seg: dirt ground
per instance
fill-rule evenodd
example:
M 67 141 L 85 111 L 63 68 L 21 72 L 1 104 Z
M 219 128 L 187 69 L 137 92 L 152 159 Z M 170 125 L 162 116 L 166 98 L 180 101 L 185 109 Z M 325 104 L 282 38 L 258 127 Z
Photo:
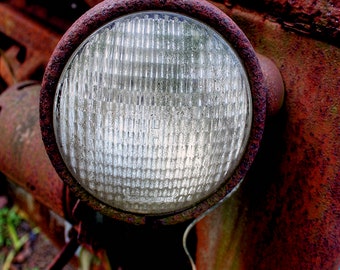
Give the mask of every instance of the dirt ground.
M 31 252 L 27 259 L 21 263 L 17 264 L 13 263 L 13 270 L 25 270 L 42 269 L 46 269 L 56 255 L 58 254 L 59 250 L 53 246 L 53 245 L 43 234 L 39 233 L 36 240 L 32 243 Z M 69 264 L 63 269 L 68 270 L 75 270 L 76 268 Z

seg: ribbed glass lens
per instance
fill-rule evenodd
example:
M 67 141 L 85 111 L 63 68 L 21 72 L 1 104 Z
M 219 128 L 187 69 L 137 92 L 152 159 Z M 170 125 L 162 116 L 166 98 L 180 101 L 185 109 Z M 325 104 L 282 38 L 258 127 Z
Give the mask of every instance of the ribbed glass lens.
M 167 12 L 140 12 L 119 18 L 99 29 L 84 41 L 69 60 L 60 78 L 55 98 L 54 125 L 58 146 L 64 161 L 72 174 L 82 187 L 98 199 L 115 208 L 130 212 L 144 214 L 162 214 L 187 208 L 215 192 L 220 185 L 230 177 L 241 158 L 248 140 L 252 114 L 250 86 L 242 63 L 230 45 L 211 27 L 185 16 Z

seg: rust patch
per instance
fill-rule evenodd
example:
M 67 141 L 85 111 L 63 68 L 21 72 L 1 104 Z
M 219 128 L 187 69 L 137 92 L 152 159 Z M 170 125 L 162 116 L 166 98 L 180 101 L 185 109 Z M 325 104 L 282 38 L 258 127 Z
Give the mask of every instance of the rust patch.
M 37 200 L 56 212 L 59 216 L 64 216 L 64 205 L 63 201 L 64 195 L 64 190 L 63 183 L 57 175 L 54 169 L 51 165 L 47 156 L 40 136 L 38 107 L 40 86 L 31 82 L 30 84 L 24 83 L 16 85 L 6 91 L 0 95 L 0 105 L 1 109 L 0 118 L 0 128 L 1 132 L 0 141 L 0 170 L 10 179 L 32 194 Z
M 283 104 L 284 100 L 284 86 L 280 72 L 273 61 L 263 55 L 257 54 L 264 77 L 265 84 L 268 90 L 267 95 L 267 115 L 272 116 L 276 115 L 280 110 Z
M 54 48 L 59 40 L 59 36 L 54 33 L 43 26 L 33 21 L 4 3 L 0 3 L 0 10 L 2 23 L 0 23 L 0 32 L 15 42 L 15 43 L 4 51 L 3 55 L 0 55 L 0 75 L 9 86 L 17 82 L 30 79 L 33 79 L 37 72 L 45 67 Z M 40 80 L 41 78 L 34 78 Z
M 279 68 L 285 84 L 286 95 L 283 110 L 274 118 L 268 120 L 262 148 L 251 173 L 235 195 L 212 215 L 198 224 L 198 242 L 197 263 L 198 269 L 338 269 L 340 265 L 339 257 L 340 251 L 340 199 L 339 195 L 340 185 L 339 169 L 340 165 L 339 139 L 340 135 L 339 99 L 340 83 L 339 73 L 340 61 L 340 51 L 336 46 L 286 31 L 278 24 L 266 19 L 260 14 L 236 8 L 226 10 L 245 32 L 257 51 L 272 59 Z
M 308 1 L 304 0 L 261 0 L 257 1 L 247 0 L 226 0 L 226 6 L 230 7 L 240 5 L 247 8 L 261 12 L 267 17 L 276 22 L 282 25 L 285 29 L 294 31 L 315 37 L 336 45 L 339 46 L 340 42 L 340 2 L 336 0 L 312 0 Z

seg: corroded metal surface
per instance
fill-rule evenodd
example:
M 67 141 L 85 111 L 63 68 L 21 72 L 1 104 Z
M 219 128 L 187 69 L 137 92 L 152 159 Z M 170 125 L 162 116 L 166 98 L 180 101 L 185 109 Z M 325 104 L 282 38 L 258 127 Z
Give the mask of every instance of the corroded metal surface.
M 263 55 L 257 53 L 257 55 L 264 77 L 265 84 L 267 89 L 267 107 L 266 111 L 268 116 L 275 116 L 279 112 L 283 105 L 284 99 L 284 86 L 283 82 L 282 77 L 278 68 L 273 61 Z
M 340 96 L 340 50 L 336 47 L 283 29 L 281 25 L 265 19 L 259 14 L 236 8 L 230 9 L 220 5 L 236 22 L 245 32 L 257 51 L 271 58 L 279 68 L 285 84 L 286 94 L 284 106 L 279 115 L 269 120 L 264 136 L 264 143 L 253 169 L 238 191 L 224 205 L 198 224 L 197 265 L 199 269 L 339 269 L 340 263 L 340 151 L 340 118 L 339 114 Z
M 45 152 L 44 146 L 41 139 L 39 124 L 39 114 L 38 110 L 40 86 L 33 82 L 25 82 L 8 89 L 0 95 L 0 128 L 1 132 L 0 141 L 0 171 L 4 173 L 9 179 L 15 182 L 26 190 L 30 192 L 33 197 L 49 208 L 54 210 L 59 216 L 64 216 L 64 185 L 54 170 Z
M 3 3 L 0 3 L 0 12 L 1 16 L 0 31 L 3 34 L 13 40 L 14 44 L 4 52 L 4 57 L 0 55 L 0 75 L 9 86 L 16 82 L 31 79 L 39 70 L 43 70 L 60 37 L 43 26 L 26 17 L 9 6 Z
M 29 17 L 32 18 L 42 26 L 47 26 L 55 31 L 55 32 L 63 34 L 71 25 L 78 18 L 89 9 L 89 5 L 82 0 L 64 0 L 52 1 L 30 0 L 2 0 L 1 2 L 7 3 L 9 5 L 19 12 L 24 14 Z
M 16 42 L 8 50 L 4 52 L 6 60 L 0 58 L 0 67 L 1 65 L 0 75 L 4 78 L 8 85 L 12 85 L 16 81 L 21 81 L 31 79 L 36 72 L 44 68 L 48 61 L 54 48 L 59 40 L 59 36 L 54 33 L 43 26 L 24 16 L 22 13 L 18 12 L 6 4 L 0 3 L 0 12 L 1 16 L 0 21 L 0 32 Z M 12 69 L 10 72 L 8 65 L 10 65 Z
M 92 7 L 100 3 L 101 2 L 103 1 L 101 0 L 85 0 L 86 3 L 91 7 Z
M 230 7 L 238 4 L 245 7 L 262 12 L 267 17 L 283 26 L 286 30 L 291 30 L 325 40 L 339 46 L 340 44 L 340 1 L 336 0 L 293 0 L 295 1 L 287 0 L 260 0 L 256 1 L 248 0 L 225 0 L 226 4 Z
M 339 94 L 340 84 L 339 77 L 340 55 L 339 49 L 329 44 L 335 44 L 338 39 L 339 27 L 337 19 L 339 7 L 337 1 L 278 1 L 253 1 L 268 12 L 261 15 L 238 7 L 230 9 L 220 3 L 219 7 L 232 17 L 247 35 L 257 51 L 271 58 L 280 69 L 286 88 L 286 98 L 284 106 L 279 115 L 269 120 L 261 152 L 251 173 L 241 187 L 224 205 L 198 224 L 197 265 L 199 269 L 339 269 L 340 239 L 339 216 L 340 210 L 339 147 Z M 9 169 L 13 178 L 22 177 L 26 180 L 25 188 L 37 196 L 50 193 L 42 183 L 37 185 L 34 176 L 43 180 L 55 177 L 41 174 L 40 169 L 33 169 L 48 162 L 47 156 L 39 165 L 40 144 L 34 140 L 19 144 L 18 149 L 28 154 L 25 160 L 19 159 L 20 151 L 11 149 L 8 143 L 12 139 L 20 142 L 20 138 L 30 138 L 25 131 L 14 137 L 7 132 L 14 132 L 15 123 L 10 122 L 20 113 L 26 114 L 28 107 L 15 103 L 20 109 L 16 109 L 13 114 L 7 113 L 4 121 L 3 114 L 11 103 L 7 100 L 0 106 L 0 124 L 5 126 L 1 128 L 0 145 L 0 170 L 4 169 L 4 161 L 20 173 L 14 173 L 14 169 Z M 124 248 L 118 245 L 112 256 L 126 256 L 126 261 L 130 259 L 131 244 L 127 242 Z M 42 200 L 62 212 L 61 202 L 53 200 L 60 189 L 56 188 L 51 200 Z M 293 33 L 289 30 L 315 35 L 330 43 L 316 41 L 311 38 Z M 120 243 L 125 243 L 121 230 L 112 230 L 122 239 Z M 24 172 L 29 166 L 35 172 L 27 177 Z M 237 1 L 224 1 L 232 6 Z M 270 8 L 265 7 L 260 3 L 268 3 Z M 142 239 L 142 243 L 149 241 L 147 237 Z M 28 97 L 21 93 L 23 101 Z M 320 10 L 312 9 L 319 5 Z M 132 234 L 127 230 L 126 235 Z
M 204 1 L 187 0 L 157 1 L 151 0 L 145 1 L 131 0 L 129 1 L 107 1 L 99 4 L 85 14 L 67 31 L 56 48 L 46 69 L 42 86 L 40 108 L 42 135 L 48 154 L 59 175 L 79 198 L 95 209 L 111 217 L 135 224 L 157 223 L 168 224 L 178 223 L 196 216 L 216 203 L 234 189 L 243 178 L 250 167 L 257 153 L 262 136 L 265 121 L 267 89 L 264 84 L 264 78 L 255 53 L 248 40 L 234 22 L 220 10 Z M 60 155 L 54 135 L 53 126 L 53 100 L 59 78 L 67 61 L 84 39 L 97 29 L 106 23 L 116 18 L 135 11 L 144 11 L 154 9 L 183 13 L 206 23 L 222 34 L 233 46 L 242 60 L 248 73 L 251 86 L 253 106 L 253 120 L 249 142 L 243 158 L 231 179 L 227 179 L 220 189 L 210 197 L 192 208 L 178 213 L 171 213 L 167 216 L 155 216 L 135 215 L 131 213 L 121 212 L 101 202 L 85 191 L 69 172 Z

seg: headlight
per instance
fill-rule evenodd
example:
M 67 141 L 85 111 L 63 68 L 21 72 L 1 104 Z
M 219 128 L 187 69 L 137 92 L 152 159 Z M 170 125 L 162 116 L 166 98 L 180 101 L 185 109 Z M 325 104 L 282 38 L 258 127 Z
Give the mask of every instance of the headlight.
M 43 137 L 49 155 L 60 176 L 80 198 L 107 215 L 137 223 L 145 223 L 145 216 L 170 223 L 195 216 L 205 210 L 232 191 L 245 175 L 257 150 L 264 123 L 265 95 L 261 72 L 255 55 L 248 41 L 233 22 L 222 12 L 205 2 L 181 1 L 146 1 L 141 4 L 137 1 L 122 1 L 118 3 L 107 1 L 95 7 L 74 24 L 58 45 L 45 74 L 41 98 L 41 122 Z
M 118 18 L 98 29 L 79 46 L 68 61 L 59 80 L 54 101 L 54 128 L 59 149 L 63 159 L 75 179 L 90 193 L 110 206 L 126 211 L 143 214 L 161 214 L 185 209 L 212 194 L 235 169 L 243 153 L 248 140 L 252 116 L 250 86 L 242 63 L 230 45 L 212 28 L 186 16 L 163 11 L 159 12 L 140 12 Z

